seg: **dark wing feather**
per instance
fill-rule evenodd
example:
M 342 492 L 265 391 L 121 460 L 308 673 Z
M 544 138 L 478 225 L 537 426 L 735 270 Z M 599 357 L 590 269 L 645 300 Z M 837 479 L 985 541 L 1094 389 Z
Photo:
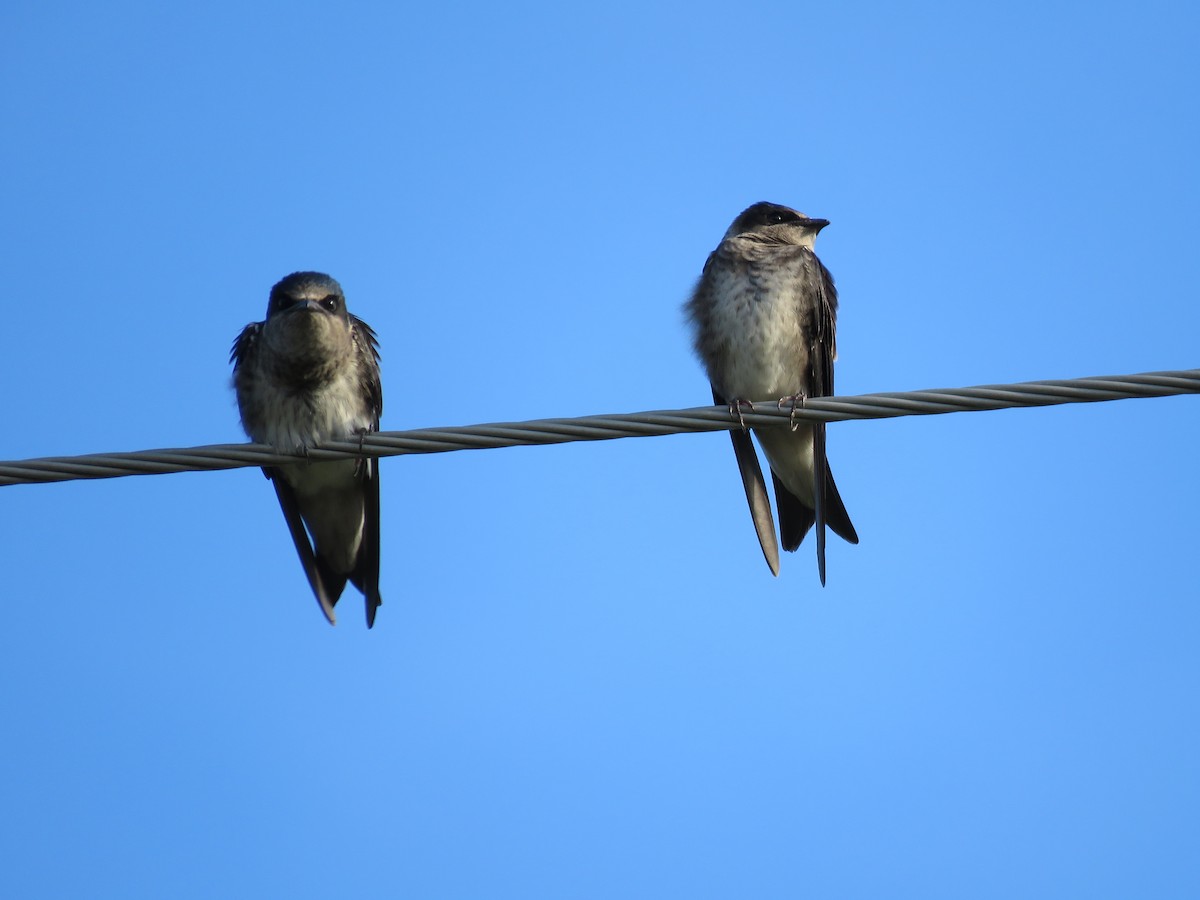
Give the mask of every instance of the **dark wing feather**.
M 333 608 L 344 588 L 345 578 L 338 585 L 336 576 L 318 563 L 300 513 L 299 506 L 293 490 L 276 467 L 264 467 L 263 471 L 273 484 L 303 568 L 322 611 L 331 624 L 337 624 Z
M 816 304 L 811 325 L 814 337 L 810 352 L 810 371 L 811 397 L 834 396 L 834 362 L 836 358 L 836 317 L 838 305 L 837 291 L 831 274 L 815 255 L 811 254 L 811 260 L 814 264 Z M 826 443 L 827 431 L 825 422 L 814 423 L 814 486 L 819 564 L 824 584 L 824 566 L 825 524 L 849 543 L 857 544 L 859 539 L 839 493 L 827 460 Z
M 729 431 L 755 529 L 766 561 L 773 574 L 777 576 L 779 571 L 779 553 L 769 499 L 759 461 L 749 431 L 738 428 Z M 713 388 L 713 400 L 717 405 L 728 406 L 727 401 Z
M 362 538 L 354 570 L 350 574 L 350 580 L 364 595 L 366 606 L 367 628 L 373 627 L 377 611 L 382 602 L 379 589 L 380 555 L 380 512 L 379 461 L 375 458 L 368 459 L 364 468 L 364 521 Z
M 377 611 L 382 602 L 379 589 L 380 554 L 380 503 L 379 460 L 375 458 L 365 459 L 362 470 L 364 497 L 364 522 L 362 538 L 354 571 L 350 575 L 350 579 L 365 596 L 367 628 L 373 627 Z M 352 314 L 351 319 L 355 334 L 355 339 L 367 352 L 358 355 L 359 365 L 359 383 L 363 398 L 372 412 L 372 432 L 378 431 L 383 404 L 378 341 L 375 331 L 365 322 Z
M 811 275 L 816 303 L 811 311 L 808 383 L 811 397 L 824 397 L 833 395 L 833 364 L 836 353 L 835 335 L 836 331 L 837 294 L 832 277 L 820 260 L 811 251 L 806 254 L 806 267 Z M 819 573 L 822 586 L 826 581 L 826 561 L 825 556 L 829 474 L 826 452 L 826 422 L 815 422 L 813 427 L 814 493 L 816 539 Z

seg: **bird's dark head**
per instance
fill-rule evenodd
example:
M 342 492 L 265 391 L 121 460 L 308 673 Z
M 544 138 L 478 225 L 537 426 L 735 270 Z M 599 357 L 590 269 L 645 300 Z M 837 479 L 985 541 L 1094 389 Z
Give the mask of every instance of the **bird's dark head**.
M 309 312 L 318 312 L 344 319 L 348 318 L 344 294 L 339 283 L 327 274 L 316 272 L 296 272 L 287 276 L 274 285 L 271 291 L 267 313 L 268 319 L 284 313 Z
M 350 318 L 341 286 L 329 275 L 316 272 L 297 272 L 284 277 L 271 290 L 264 333 L 268 343 L 276 352 L 297 362 L 329 360 L 341 357 L 350 352 L 352 344 Z
M 760 202 L 752 205 L 737 216 L 725 234 L 725 240 L 739 235 L 756 234 L 775 241 L 812 247 L 817 234 L 829 224 L 829 220 L 809 217 L 789 207 L 767 202 Z

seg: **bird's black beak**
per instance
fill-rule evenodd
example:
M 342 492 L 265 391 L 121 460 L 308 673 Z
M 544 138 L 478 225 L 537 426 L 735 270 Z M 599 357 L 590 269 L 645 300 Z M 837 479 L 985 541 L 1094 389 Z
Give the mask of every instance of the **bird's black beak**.
M 322 308 L 319 302 L 315 300 L 310 299 L 296 303 L 294 309 L 312 312 L 321 312 Z
M 829 220 L 821 218 L 807 218 L 805 223 L 807 227 L 814 229 L 818 232 L 830 224 Z

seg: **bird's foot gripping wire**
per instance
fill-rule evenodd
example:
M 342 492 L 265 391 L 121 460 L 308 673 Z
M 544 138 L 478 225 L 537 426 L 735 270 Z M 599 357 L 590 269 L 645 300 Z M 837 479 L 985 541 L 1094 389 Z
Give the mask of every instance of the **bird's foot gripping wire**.
M 368 463 L 368 458 L 364 456 L 360 456 L 356 461 L 355 474 L 356 477 L 361 477 Z M 364 441 L 368 431 L 367 429 L 362 429 L 357 432 L 358 440 L 358 450 L 359 454 L 363 454 L 364 450 Z
M 745 409 L 753 411 L 754 407 L 751 401 L 740 399 L 734 399 L 729 402 L 728 407 L 731 415 L 736 417 L 742 430 L 746 430 L 746 426 L 743 415 L 742 410 Z
M 790 405 L 789 425 L 792 431 L 796 431 L 799 426 L 795 418 L 797 410 L 804 407 L 808 396 L 803 392 L 799 392 L 793 395 L 778 399 L 778 408 L 782 410 L 786 406 Z

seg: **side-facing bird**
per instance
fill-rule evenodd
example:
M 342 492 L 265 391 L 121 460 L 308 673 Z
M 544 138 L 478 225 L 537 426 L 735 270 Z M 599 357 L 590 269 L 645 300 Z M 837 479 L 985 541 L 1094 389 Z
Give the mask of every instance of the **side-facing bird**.
M 272 287 L 265 321 L 249 324 L 239 335 L 232 348 L 233 378 L 243 428 L 251 439 L 290 452 L 302 452 L 324 440 L 355 437 L 378 431 L 382 400 L 377 338 L 369 325 L 348 312 L 342 286 L 327 274 L 297 271 Z M 273 484 L 309 583 L 329 623 L 335 623 L 334 608 L 348 579 L 365 595 L 367 627 L 372 627 L 380 602 L 379 481 L 377 458 L 325 462 L 301 461 L 262 469 Z
M 813 251 L 815 239 L 828 220 L 809 217 L 785 206 L 760 201 L 739 214 L 705 264 L 701 278 L 685 308 L 694 330 L 694 347 L 707 370 L 716 404 L 725 404 L 741 419 L 741 409 L 757 399 L 776 398 L 794 410 L 808 398 L 833 395 L 837 295 L 832 277 Z M 793 428 L 775 427 L 754 429 L 771 468 L 784 550 L 795 551 L 815 523 L 820 583 L 825 584 L 825 525 L 852 544 L 859 541 L 826 462 L 826 423 L 793 422 Z M 749 433 L 744 429 L 730 432 L 756 531 L 767 563 L 777 576 L 779 556 L 765 483 Z

